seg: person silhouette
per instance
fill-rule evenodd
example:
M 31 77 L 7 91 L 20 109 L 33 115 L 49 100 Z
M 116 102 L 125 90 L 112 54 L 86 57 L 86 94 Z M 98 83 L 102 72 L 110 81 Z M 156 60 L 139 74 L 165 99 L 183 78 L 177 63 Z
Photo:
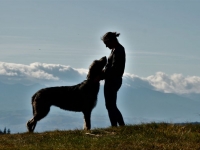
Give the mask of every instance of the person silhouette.
M 123 126 L 125 125 L 123 117 L 117 106 L 117 93 L 120 88 L 122 84 L 122 77 L 124 72 L 126 59 L 125 49 L 124 48 L 119 42 L 117 38 L 120 34 L 121 33 L 113 32 L 107 32 L 101 39 L 104 43 L 111 51 L 109 58 L 108 56 L 108 61 L 105 67 L 102 72 L 102 79 L 106 80 L 105 81 L 104 88 L 104 93 L 106 109 L 107 109 L 109 117 L 111 124 L 112 127 L 119 125 L 119 126 Z

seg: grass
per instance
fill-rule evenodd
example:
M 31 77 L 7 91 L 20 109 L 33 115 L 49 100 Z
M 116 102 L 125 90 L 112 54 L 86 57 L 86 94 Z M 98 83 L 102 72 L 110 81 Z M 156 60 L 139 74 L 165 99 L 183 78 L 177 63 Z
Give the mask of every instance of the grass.
M 151 149 L 160 150 L 200 150 L 200 125 L 191 124 L 179 125 L 170 124 L 162 123 L 152 123 L 148 124 L 134 125 L 129 125 L 122 127 L 115 128 L 95 129 L 88 132 L 81 130 L 60 131 L 56 131 L 40 133 L 27 133 L 4 135 L 0 135 L 0 149 L 30 150 L 35 149 L 39 150 L 42 149 L 46 149 L 50 150 L 53 149 L 57 149 L 64 150 L 62 149 L 73 150 L 109 150 L 153 150 Z

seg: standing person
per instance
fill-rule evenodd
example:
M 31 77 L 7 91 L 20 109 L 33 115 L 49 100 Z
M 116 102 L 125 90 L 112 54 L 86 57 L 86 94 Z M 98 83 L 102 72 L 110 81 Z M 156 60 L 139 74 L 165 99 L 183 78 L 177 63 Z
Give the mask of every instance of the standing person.
M 102 40 L 106 46 L 107 47 L 111 50 L 110 56 L 108 58 L 107 66 L 106 64 L 104 71 L 103 69 L 103 74 L 102 79 L 105 79 L 104 92 L 104 93 L 106 108 L 108 112 L 109 118 L 112 126 L 118 126 L 116 125 L 122 126 L 126 125 L 125 124 L 121 113 L 117 107 L 117 93 L 120 88 L 122 84 L 122 78 L 124 71 L 125 67 L 125 63 L 126 59 L 125 51 L 124 47 L 120 44 L 117 38 L 120 34 L 121 33 L 111 32 L 107 32 L 102 38 Z

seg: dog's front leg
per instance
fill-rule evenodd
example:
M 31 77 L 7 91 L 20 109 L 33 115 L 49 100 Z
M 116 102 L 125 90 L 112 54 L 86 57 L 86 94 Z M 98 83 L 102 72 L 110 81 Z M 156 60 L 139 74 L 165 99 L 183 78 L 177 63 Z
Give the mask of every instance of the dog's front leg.
M 90 120 L 91 116 L 91 110 L 87 111 L 89 110 L 85 111 L 83 111 L 84 117 L 84 125 L 83 129 L 86 130 L 90 130 L 91 128 L 91 118 Z

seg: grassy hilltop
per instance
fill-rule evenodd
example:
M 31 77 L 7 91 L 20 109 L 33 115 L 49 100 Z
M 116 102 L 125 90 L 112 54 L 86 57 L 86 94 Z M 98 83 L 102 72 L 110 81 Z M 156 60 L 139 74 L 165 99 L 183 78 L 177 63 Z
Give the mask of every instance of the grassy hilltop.
M 0 135 L 0 149 L 13 149 L 17 150 L 40 149 L 56 149 L 79 150 L 99 150 L 134 150 L 132 149 L 141 150 L 153 150 L 151 149 L 159 150 L 163 150 L 165 149 L 170 150 L 174 149 L 185 150 L 200 150 L 200 125 L 189 124 L 183 125 L 178 125 L 162 123 L 151 123 L 149 124 L 134 125 L 130 125 L 123 127 L 114 128 L 96 129 L 92 130 L 88 132 L 81 130 L 60 131 L 56 131 L 40 133 L 27 133 L 4 135 Z

